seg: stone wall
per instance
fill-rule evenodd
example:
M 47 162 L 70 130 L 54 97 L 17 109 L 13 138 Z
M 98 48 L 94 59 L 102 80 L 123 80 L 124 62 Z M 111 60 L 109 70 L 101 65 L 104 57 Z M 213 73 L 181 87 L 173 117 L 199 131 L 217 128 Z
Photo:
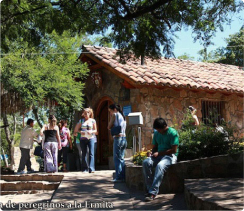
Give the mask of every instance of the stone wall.
M 104 68 L 100 70 L 102 74 L 102 87 L 96 87 L 93 83 L 92 78 L 88 77 L 86 81 L 85 90 L 84 94 L 87 102 L 87 106 L 91 106 L 95 112 L 98 104 L 102 98 L 106 96 L 110 97 L 112 101 L 118 103 L 122 106 L 131 105 L 132 109 L 132 112 L 142 112 L 144 124 L 142 126 L 142 146 L 148 149 L 151 149 L 152 135 L 152 127 L 154 119 L 158 117 L 162 117 L 166 119 L 169 126 L 181 127 L 183 116 L 188 106 L 193 105 L 197 110 L 197 115 L 200 121 L 202 119 L 201 106 L 202 100 L 217 101 L 224 101 L 224 117 L 227 122 L 231 122 L 231 124 L 237 128 L 239 132 L 238 136 L 244 137 L 244 103 L 243 97 L 233 94 L 226 95 L 218 92 L 210 93 L 198 90 L 193 91 L 189 89 L 178 90 L 170 88 L 161 87 L 161 89 L 146 86 L 139 89 L 130 89 L 130 100 L 125 101 L 120 98 L 120 92 L 123 81 L 124 80 Z M 132 131 L 132 127 L 128 127 L 126 131 Z
M 102 75 L 102 87 L 98 88 L 93 84 L 91 77 L 88 77 L 86 81 L 85 97 L 87 101 L 87 106 L 91 106 L 96 111 L 97 106 L 103 96 L 108 96 L 115 102 L 123 106 L 127 105 L 131 105 L 132 109 L 132 112 L 142 112 L 144 123 L 142 127 L 142 145 L 149 149 L 152 138 L 152 127 L 154 119 L 158 117 L 162 117 L 166 119 L 169 126 L 173 126 L 174 125 L 180 127 L 182 122 L 183 116 L 188 106 L 193 105 L 197 110 L 197 115 L 200 121 L 202 117 L 201 108 L 202 100 L 219 101 L 224 101 L 224 117 L 227 122 L 229 122 L 238 129 L 239 135 L 244 137 L 244 109 L 243 98 L 235 94 L 226 95 L 218 92 L 212 93 L 208 93 L 203 91 L 182 89 L 184 90 L 177 90 L 170 88 L 166 88 L 162 87 L 162 89 L 154 88 L 145 86 L 145 87 L 138 89 L 130 89 L 130 100 L 126 101 L 120 99 L 120 92 L 123 81 L 120 77 L 105 69 L 101 69 Z
M 195 92 L 188 90 L 176 90 L 167 88 L 160 90 L 155 88 L 145 87 L 140 90 L 139 96 L 138 94 L 136 98 L 131 98 L 131 103 L 133 106 L 133 111 L 141 111 L 144 118 L 144 124 L 142 128 L 142 143 L 147 147 L 145 148 L 150 148 L 151 139 L 151 129 L 155 118 L 160 117 L 166 119 L 169 126 L 173 126 L 174 125 L 180 127 L 182 122 L 183 116 L 187 109 L 190 105 L 194 106 L 197 110 L 197 115 L 200 121 L 202 117 L 201 109 L 202 110 L 201 106 L 202 100 L 217 101 L 224 101 L 224 117 L 227 122 L 231 121 L 231 124 L 237 128 L 239 132 L 239 136 L 244 137 L 244 110 L 243 97 L 237 96 L 236 94 L 228 95 L 229 96 L 217 92 L 212 94 L 205 92 L 201 91 Z
M 160 193 L 178 193 L 184 191 L 184 179 L 212 178 L 243 178 L 243 152 L 238 154 L 228 155 L 214 156 L 214 157 L 198 159 L 189 161 L 184 161 L 174 164 L 170 166 L 165 174 L 164 178 L 160 187 Z M 144 190 L 145 188 L 142 166 L 134 165 L 131 161 L 127 160 L 126 163 L 126 183 L 129 188 L 140 190 Z

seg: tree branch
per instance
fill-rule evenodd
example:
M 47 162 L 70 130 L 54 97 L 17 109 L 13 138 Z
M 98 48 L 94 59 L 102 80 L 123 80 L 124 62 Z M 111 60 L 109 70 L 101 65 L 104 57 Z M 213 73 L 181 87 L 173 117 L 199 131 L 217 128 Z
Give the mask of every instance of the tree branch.
M 37 122 L 41 129 L 43 126 L 39 118 L 38 113 L 38 107 L 37 109 L 34 105 L 32 108 L 33 109 L 33 113 Z
M 2 19 L 2 23 L 3 23 L 12 18 L 17 16 L 30 13 L 38 10 L 46 8 L 48 5 L 44 5 L 39 7 L 38 7 L 31 10 L 28 10 L 21 12 L 16 13 L 11 15 L 12 16 L 6 17 L 3 21 Z M 52 6 L 57 6 L 61 4 L 58 2 L 52 2 L 52 4 L 51 2 Z
M 166 18 L 162 16 L 158 16 L 155 12 L 153 12 L 151 13 L 154 18 L 159 20 L 163 20 L 168 26 L 170 30 L 171 28 L 171 26 L 169 22 Z
M 149 6 L 142 6 L 138 7 L 138 9 L 133 13 L 127 14 L 123 17 L 121 18 L 125 20 L 130 20 L 138 17 L 150 12 L 154 12 L 153 11 L 161 6 L 166 4 L 172 1 L 173 0 L 159 0 L 153 4 Z
M 14 113 L 12 114 L 13 118 L 13 136 L 12 143 L 14 143 L 15 136 L 16 132 L 16 117 Z
M 129 7 L 128 8 L 125 2 L 126 1 L 120 0 L 118 0 L 127 12 L 127 14 L 128 14 L 132 15 L 131 14 Z
M 11 140 L 9 126 L 8 126 L 4 128 L 7 141 L 10 146 L 11 144 Z M 9 125 L 6 112 L 3 112 L 2 116 L 4 125 Z

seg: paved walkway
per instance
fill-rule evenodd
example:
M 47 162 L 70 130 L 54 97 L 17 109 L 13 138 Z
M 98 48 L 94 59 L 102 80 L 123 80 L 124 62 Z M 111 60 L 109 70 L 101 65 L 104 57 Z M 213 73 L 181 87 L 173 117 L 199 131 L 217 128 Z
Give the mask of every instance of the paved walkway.
M 111 182 L 113 175 L 114 171 L 97 171 L 93 174 L 77 172 L 64 173 L 64 177 L 62 182 L 56 192 L 51 202 L 58 206 L 67 206 L 63 210 L 72 209 L 87 210 L 91 210 L 91 208 L 97 208 L 117 210 L 186 210 L 186 206 L 183 194 L 169 194 L 159 195 L 154 201 L 150 202 L 144 202 L 144 193 L 142 192 L 132 191 L 127 188 L 125 183 L 117 183 L 115 184 Z M 56 208 L 48 210 L 61 210 Z
M 97 171 L 93 174 L 78 172 L 56 173 L 54 174 L 62 174 L 64 177 L 61 183 L 56 191 L 40 191 L 36 194 L 4 195 L 0 196 L 0 200 L 3 205 L 8 205 L 2 208 L 4 209 L 11 210 L 94 210 L 92 209 L 101 210 L 187 210 L 183 194 L 165 194 L 159 195 L 154 201 L 148 202 L 144 202 L 144 193 L 139 191 L 133 191 L 128 189 L 125 183 L 114 183 L 110 181 L 112 180 L 114 171 L 110 170 L 103 170 L 101 171 Z

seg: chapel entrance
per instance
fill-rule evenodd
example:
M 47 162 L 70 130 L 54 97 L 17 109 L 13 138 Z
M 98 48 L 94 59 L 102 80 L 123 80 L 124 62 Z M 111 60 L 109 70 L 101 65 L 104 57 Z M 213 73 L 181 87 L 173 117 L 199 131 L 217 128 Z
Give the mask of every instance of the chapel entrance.
M 108 129 L 107 129 L 110 118 L 110 116 L 108 110 L 109 105 L 113 104 L 112 103 L 112 101 L 110 98 L 106 97 L 101 99 L 98 105 L 96 115 L 96 119 L 98 119 L 97 123 L 98 131 L 97 150 L 97 158 L 96 160 L 98 165 L 108 165 L 108 157 L 111 156 L 112 156 L 113 148 L 112 138 L 110 134 Z

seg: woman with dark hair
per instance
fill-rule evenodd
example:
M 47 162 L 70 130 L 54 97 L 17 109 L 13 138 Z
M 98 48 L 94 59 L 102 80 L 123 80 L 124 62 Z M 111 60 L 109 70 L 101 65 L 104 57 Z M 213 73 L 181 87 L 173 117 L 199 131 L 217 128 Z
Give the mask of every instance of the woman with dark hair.
M 111 105 L 110 105 L 108 110 L 109 110 L 111 117 L 110 121 L 108 125 L 108 129 L 111 129 L 112 127 L 121 126 L 121 130 L 119 134 L 113 136 L 114 143 L 113 144 L 113 156 L 115 167 L 116 174 L 115 179 L 111 180 L 114 182 L 123 182 L 125 179 L 125 168 L 124 155 L 127 144 L 126 136 L 125 132 L 126 128 L 126 124 L 125 117 L 119 104 L 113 104 Z
M 44 133 L 45 137 L 43 149 L 44 151 L 44 171 L 46 171 L 48 173 L 53 173 L 58 171 L 58 164 L 57 160 L 58 156 L 58 150 L 62 149 L 61 148 L 61 143 L 59 133 L 59 129 L 57 125 L 56 126 L 57 121 L 56 117 L 54 115 L 50 115 L 48 120 L 49 122 L 49 124 L 44 125 L 40 132 L 41 137 Z
M 199 122 L 198 118 L 196 114 L 197 111 L 196 108 L 192 107 L 194 106 L 189 106 L 188 109 L 189 109 L 193 119 L 192 125 L 197 126 L 195 127 L 199 126 Z
M 70 135 L 70 131 L 67 127 L 67 121 L 63 120 L 61 120 L 59 124 L 59 128 L 61 143 L 62 148 L 58 153 L 58 166 L 60 166 L 61 159 L 63 162 L 63 171 L 66 172 L 67 172 L 66 163 L 67 163 L 68 151 L 69 147 L 72 151 L 72 143 Z

